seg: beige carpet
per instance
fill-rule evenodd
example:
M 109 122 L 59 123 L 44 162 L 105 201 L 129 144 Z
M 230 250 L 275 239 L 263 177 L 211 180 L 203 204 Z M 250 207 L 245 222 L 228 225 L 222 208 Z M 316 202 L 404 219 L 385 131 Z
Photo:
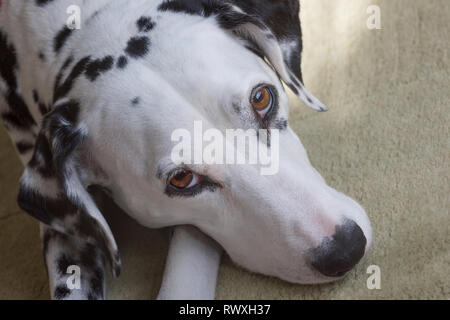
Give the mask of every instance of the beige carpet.
M 448 0 L 302 0 L 302 20 L 305 44 L 303 66 L 306 85 L 331 108 L 327 114 L 311 112 L 297 101 L 292 102 L 291 124 L 300 136 L 314 164 L 332 186 L 354 197 L 366 208 L 374 229 L 373 248 L 355 270 L 339 283 L 317 286 L 292 285 L 278 280 L 252 274 L 236 267 L 226 257 L 220 269 L 217 299 L 249 298 L 286 299 L 369 299 L 450 298 L 449 266 L 450 262 L 449 218 L 450 82 L 450 6 Z M 0 141 L 0 299 L 48 299 L 48 287 L 39 244 L 37 223 L 19 210 L 16 204 L 17 182 L 22 170 L 7 137 L 1 129 Z M 146 230 L 129 221 L 130 228 L 137 229 L 118 238 L 124 261 L 123 276 L 108 283 L 108 298 L 147 299 L 155 297 L 160 283 L 167 246 L 165 232 Z M 381 7 L 382 30 L 368 30 L 366 9 L 372 3 Z M 373 264 L 381 267 L 381 290 L 368 290 L 366 268 Z

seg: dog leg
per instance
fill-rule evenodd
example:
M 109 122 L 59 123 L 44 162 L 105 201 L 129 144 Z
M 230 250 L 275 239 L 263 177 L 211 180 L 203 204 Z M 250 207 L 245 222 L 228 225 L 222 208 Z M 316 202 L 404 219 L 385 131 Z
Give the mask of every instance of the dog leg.
M 48 274 L 51 298 L 55 300 L 99 300 L 104 299 L 105 295 L 104 257 L 99 249 L 76 238 L 60 233 L 41 223 L 41 234 L 44 256 Z
M 215 296 L 216 284 L 222 249 L 216 242 L 204 234 L 197 228 L 189 226 L 179 226 L 174 228 L 169 250 L 161 288 L 157 298 L 159 300 L 212 300 Z

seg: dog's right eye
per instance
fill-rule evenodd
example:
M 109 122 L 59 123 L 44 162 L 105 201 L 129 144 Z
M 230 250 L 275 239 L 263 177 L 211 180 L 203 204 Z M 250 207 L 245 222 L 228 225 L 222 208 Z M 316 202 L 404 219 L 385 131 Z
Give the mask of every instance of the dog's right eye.
M 263 119 L 272 111 L 274 104 L 274 95 L 271 88 L 268 86 L 262 86 L 254 90 L 252 94 L 251 101 L 252 106 L 259 116 Z

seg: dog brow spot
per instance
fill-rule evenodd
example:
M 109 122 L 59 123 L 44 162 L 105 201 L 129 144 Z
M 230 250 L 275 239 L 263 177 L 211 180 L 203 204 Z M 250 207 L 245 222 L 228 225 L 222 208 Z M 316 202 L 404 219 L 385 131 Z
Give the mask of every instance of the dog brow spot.
M 288 121 L 285 119 L 277 119 L 275 122 L 275 128 L 281 131 L 286 129 L 288 126 Z
M 89 62 L 86 68 L 86 69 L 85 73 L 89 80 L 94 81 L 103 73 L 111 69 L 114 63 L 114 58 L 111 56 L 107 56 L 102 59 L 99 59 Z
M 142 16 L 137 22 L 136 21 L 139 32 L 148 32 L 154 28 L 155 24 L 152 20 L 151 17 L 146 17 Z
M 127 46 L 125 50 L 128 55 L 134 58 L 139 58 L 144 56 L 149 52 L 150 40 L 148 37 L 144 36 L 142 37 L 134 37 L 129 40 Z
M 128 62 L 128 60 L 125 55 L 124 57 L 123 55 L 121 56 L 120 56 L 117 62 L 117 66 L 119 69 L 123 69 L 127 66 Z
M 45 55 L 41 50 L 38 55 L 39 60 L 43 61 L 41 62 L 46 62 L 46 57 Z
M 232 104 L 233 110 L 237 113 L 241 113 L 241 108 L 239 104 L 238 103 L 234 103 Z
M 135 97 L 131 102 L 133 106 L 135 106 L 139 104 L 140 103 L 140 99 L 139 97 Z

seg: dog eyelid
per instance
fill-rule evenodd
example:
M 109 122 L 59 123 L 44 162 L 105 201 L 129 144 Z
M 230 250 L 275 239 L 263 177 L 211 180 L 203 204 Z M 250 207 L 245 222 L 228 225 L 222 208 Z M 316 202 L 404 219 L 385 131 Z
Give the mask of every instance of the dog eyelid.
M 171 173 L 167 175 L 165 194 L 170 197 L 179 197 L 192 198 L 200 194 L 205 191 L 209 191 L 214 192 L 220 185 L 214 182 L 207 177 L 196 173 L 187 169 L 176 169 Z M 192 179 L 186 187 L 182 188 L 178 187 L 171 182 L 173 178 L 180 174 L 182 171 L 192 174 Z

